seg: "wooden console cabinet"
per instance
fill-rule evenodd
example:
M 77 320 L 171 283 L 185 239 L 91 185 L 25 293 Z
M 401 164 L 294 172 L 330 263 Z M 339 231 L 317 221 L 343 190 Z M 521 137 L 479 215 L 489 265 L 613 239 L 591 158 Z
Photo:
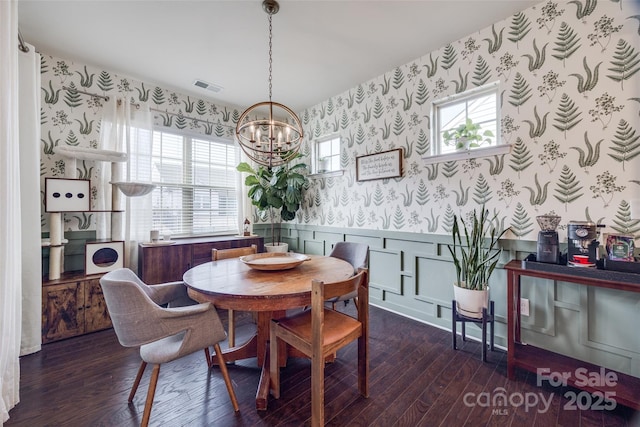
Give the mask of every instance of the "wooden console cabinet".
M 140 244 L 138 248 L 138 273 L 142 281 L 148 284 L 156 284 L 182 280 L 184 273 L 192 267 L 211 261 L 211 252 L 213 248 L 220 249 L 246 247 L 256 244 L 259 252 L 264 252 L 264 238 L 256 236 L 245 237 L 239 236 L 222 236 L 216 237 L 179 239 L 175 244 L 166 246 L 158 245 Z
M 101 275 L 85 276 L 83 272 L 63 273 L 60 279 L 43 281 L 42 294 L 42 342 L 46 343 L 104 329 L 110 328 L 112 325 L 99 281 Z
M 556 373 L 568 373 L 567 384 L 593 393 L 602 393 L 605 397 L 611 396 L 618 403 L 640 411 L 640 378 L 618 372 L 530 345 L 521 342 L 520 293 L 521 289 L 521 277 L 525 276 L 633 292 L 640 292 L 640 274 L 600 270 L 588 271 L 584 269 L 575 270 L 570 267 L 549 264 L 547 271 L 523 267 L 523 261 L 509 261 L 505 268 L 508 274 L 507 293 L 507 310 L 508 348 L 507 371 L 509 379 L 515 379 L 515 369 L 520 368 L 537 374 L 540 367 Z M 608 373 L 615 373 L 616 381 L 608 381 Z M 578 372 L 589 376 L 589 381 L 585 381 L 583 375 L 576 375 Z

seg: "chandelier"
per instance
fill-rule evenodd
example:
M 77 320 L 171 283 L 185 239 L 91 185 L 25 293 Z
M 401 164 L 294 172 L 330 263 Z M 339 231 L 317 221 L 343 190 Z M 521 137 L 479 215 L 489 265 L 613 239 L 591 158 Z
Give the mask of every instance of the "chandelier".
M 272 101 L 272 16 L 279 11 L 279 3 L 274 0 L 264 0 L 262 4 L 264 11 L 268 14 L 269 30 L 269 101 L 260 102 L 253 105 L 243 112 L 238 120 L 236 128 L 236 137 L 244 153 L 256 163 L 270 167 L 278 166 L 286 163 L 296 156 L 302 143 L 303 137 L 303 129 L 299 118 L 291 109 L 282 104 Z

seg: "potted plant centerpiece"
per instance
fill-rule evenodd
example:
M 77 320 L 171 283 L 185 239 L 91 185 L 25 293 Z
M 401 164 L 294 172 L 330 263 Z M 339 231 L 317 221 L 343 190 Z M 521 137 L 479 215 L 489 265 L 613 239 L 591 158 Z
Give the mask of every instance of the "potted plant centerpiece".
M 271 224 L 271 243 L 265 243 L 266 252 L 288 252 L 288 244 L 281 241 L 281 222 L 294 220 L 303 200 L 303 192 L 308 183 L 308 178 L 304 173 L 307 169 L 307 165 L 303 163 L 292 164 L 288 162 L 282 165 L 274 167 L 260 166 L 255 169 L 245 162 L 241 162 L 236 169 L 240 172 L 248 173 L 245 179 L 245 184 L 248 189 L 248 196 L 255 207 L 261 220 L 265 221 L 269 220 Z M 289 160 L 293 160 L 303 156 L 299 153 Z
M 461 124 L 452 130 L 443 132 L 443 136 L 446 145 L 454 145 L 457 150 L 466 150 L 466 149 L 479 147 L 485 143 L 491 143 L 491 138 L 495 136 L 490 130 L 486 130 L 480 134 L 481 127 L 479 124 L 475 124 L 471 119 L 466 119 L 465 123 Z
M 488 211 L 483 207 L 479 216 L 474 209 L 469 225 L 454 215 L 452 234 L 453 245 L 447 245 L 452 256 L 456 271 L 456 280 L 453 286 L 457 312 L 467 317 L 482 318 L 482 308 L 488 308 L 489 296 L 489 279 L 498 262 L 501 251 L 497 246 L 499 240 L 509 228 L 498 233 L 491 220 L 488 216 Z

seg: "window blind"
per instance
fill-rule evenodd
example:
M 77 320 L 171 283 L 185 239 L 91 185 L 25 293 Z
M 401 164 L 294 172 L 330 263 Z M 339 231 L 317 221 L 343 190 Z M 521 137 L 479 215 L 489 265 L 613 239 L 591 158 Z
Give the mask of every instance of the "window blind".
M 239 225 L 240 175 L 235 169 L 239 161 L 239 151 L 233 141 L 218 139 L 208 139 L 171 132 L 154 130 L 151 154 L 151 180 L 156 186 L 152 193 L 151 207 L 153 228 L 174 236 L 190 236 L 220 234 L 239 234 Z

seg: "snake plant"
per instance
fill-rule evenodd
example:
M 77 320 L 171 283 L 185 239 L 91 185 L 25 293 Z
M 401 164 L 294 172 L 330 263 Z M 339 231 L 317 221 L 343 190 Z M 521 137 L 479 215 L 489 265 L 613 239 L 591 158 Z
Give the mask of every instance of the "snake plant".
M 499 233 L 493 225 L 488 212 L 483 206 L 479 217 L 475 208 L 469 225 L 462 219 L 454 215 L 452 234 L 453 245 L 448 245 L 456 270 L 456 285 L 474 290 L 484 290 L 488 285 L 488 281 L 499 260 L 501 250 L 497 247 L 499 239 L 504 235 L 508 228 Z M 488 238 L 488 245 L 485 243 Z

